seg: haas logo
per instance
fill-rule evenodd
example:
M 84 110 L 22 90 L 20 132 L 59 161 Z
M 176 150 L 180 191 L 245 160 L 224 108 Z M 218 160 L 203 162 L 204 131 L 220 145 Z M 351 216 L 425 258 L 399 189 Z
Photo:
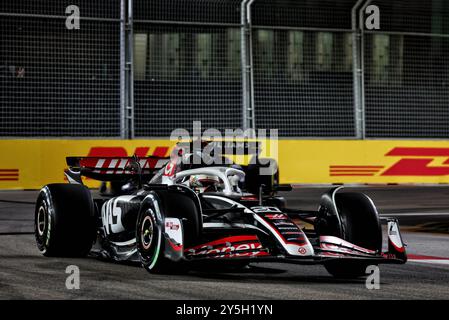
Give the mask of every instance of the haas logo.
M 264 216 L 268 219 L 273 220 L 283 220 L 287 219 L 287 216 L 284 214 L 267 214 Z
M 165 229 L 173 230 L 177 231 L 180 227 L 179 224 L 178 224 L 171 222 L 166 222 L 165 227 L 167 228 Z

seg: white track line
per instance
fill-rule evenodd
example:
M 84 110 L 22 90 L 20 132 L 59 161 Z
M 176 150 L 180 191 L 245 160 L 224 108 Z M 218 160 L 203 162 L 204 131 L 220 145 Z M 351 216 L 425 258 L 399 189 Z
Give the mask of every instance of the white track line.
M 416 213 L 381 213 L 380 216 L 393 216 L 397 217 L 404 216 L 449 216 L 449 213 L 447 212 L 436 213 L 436 212 L 429 213 L 423 212 L 419 213 L 420 212 Z
M 408 259 L 407 262 L 421 263 L 434 264 L 445 265 L 449 265 L 449 260 L 435 259 L 424 259 L 426 260 L 420 259 Z

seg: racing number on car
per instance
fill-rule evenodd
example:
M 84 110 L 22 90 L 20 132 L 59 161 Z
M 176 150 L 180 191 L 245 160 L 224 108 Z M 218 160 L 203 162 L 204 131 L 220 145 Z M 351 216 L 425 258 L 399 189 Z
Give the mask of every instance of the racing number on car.
M 251 208 L 254 212 L 259 213 L 283 213 L 277 207 L 273 207 L 257 206 L 258 207 L 253 207 Z
M 117 199 L 111 200 L 105 204 L 103 214 L 102 220 L 104 229 L 107 234 L 118 233 L 124 230 L 122 223 L 122 209 L 123 202 Z

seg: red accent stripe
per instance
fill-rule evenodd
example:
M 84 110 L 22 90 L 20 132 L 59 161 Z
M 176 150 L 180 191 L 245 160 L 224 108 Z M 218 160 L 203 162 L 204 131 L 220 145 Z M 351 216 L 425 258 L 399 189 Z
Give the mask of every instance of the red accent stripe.
M 380 171 L 380 169 L 330 169 L 330 172 L 335 173 L 375 173 Z
M 405 252 L 405 248 L 404 246 L 400 247 L 396 246 L 391 240 L 390 238 L 389 241 L 389 242 L 397 252 L 401 253 Z
M 17 177 L 19 176 L 18 173 L 16 173 L 4 174 L 0 173 L 0 177 Z
M 359 169 L 371 168 L 376 169 L 376 168 L 380 169 L 385 167 L 384 166 L 380 166 L 368 165 L 353 166 L 349 165 L 331 165 L 328 167 L 333 168 L 352 168 L 356 169 L 361 168 Z
M 255 196 L 244 196 L 239 200 L 244 201 L 256 201 L 259 199 Z
M 156 147 L 155 150 L 154 150 L 152 155 L 155 156 L 160 157 L 164 157 L 166 156 L 169 149 L 169 147 Z
M 421 260 L 449 260 L 449 257 L 437 257 L 433 256 L 419 255 L 408 254 L 408 259 Z
M 374 174 L 332 174 L 331 172 L 330 176 L 374 176 Z
M 169 148 L 167 147 L 156 147 L 153 152 L 152 155 L 153 157 L 157 157 L 164 158 L 166 155 Z M 147 167 L 150 168 L 155 168 L 159 159 L 155 158 L 149 158 L 146 162 Z
M 385 155 L 390 156 L 449 156 L 449 148 L 438 148 L 416 147 L 412 148 L 408 147 L 396 147 L 390 151 Z
M 172 248 L 176 251 L 180 251 L 184 248 L 183 247 L 182 245 L 177 245 L 172 242 L 173 241 L 168 240 L 169 243 Z
M 202 248 L 206 246 L 213 246 L 226 243 L 227 242 L 233 243 L 240 242 L 258 240 L 257 236 L 253 235 L 243 235 L 241 236 L 235 236 L 227 237 L 215 240 L 204 244 L 198 245 L 194 247 L 188 249 L 197 249 Z
M 19 169 L 0 169 L 0 172 L 19 172 Z
M 150 149 L 149 147 L 137 147 L 134 152 L 135 155 L 140 158 L 146 157 Z
M 102 168 L 107 169 L 108 169 L 112 160 L 116 158 L 105 158 L 105 160 L 102 166 Z
M 334 246 L 341 249 L 348 249 L 352 251 L 356 250 L 361 251 L 368 254 L 375 254 L 376 252 L 372 250 L 362 247 L 356 245 L 352 243 L 337 237 L 331 236 L 320 236 L 320 243 L 326 245 Z M 342 244 L 345 248 L 341 248 L 336 242 L 335 244 L 335 240 Z
M 307 245 L 307 242 L 305 240 L 305 236 L 303 231 L 298 227 L 297 227 L 299 232 L 301 232 L 301 235 L 302 239 L 298 236 L 297 242 L 287 241 L 286 239 L 280 232 L 274 223 L 270 220 L 264 219 L 264 217 L 260 217 L 269 224 L 272 229 L 276 232 L 286 245 L 287 244 L 295 245 L 299 246 L 303 246 Z M 287 220 L 291 220 L 287 217 L 286 218 Z M 296 225 L 292 220 L 291 222 Z M 267 214 L 266 217 L 268 216 Z
M 113 173 L 116 173 L 116 171 L 118 168 L 121 163 L 121 159 L 116 159 L 118 160 L 114 168 L 115 169 L 117 169 L 113 171 L 115 172 Z
M 93 168 L 97 166 L 96 165 L 99 159 L 102 159 L 98 157 L 93 157 L 91 158 L 81 158 L 79 161 L 79 165 L 82 167 L 89 167 Z

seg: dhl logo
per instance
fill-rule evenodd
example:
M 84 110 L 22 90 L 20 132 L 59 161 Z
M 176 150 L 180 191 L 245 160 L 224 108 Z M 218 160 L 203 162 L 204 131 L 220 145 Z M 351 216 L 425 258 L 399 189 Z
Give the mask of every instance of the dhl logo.
M 330 176 L 373 176 L 384 168 L 384 166 L 377 166 L 355 165 L 351 166 L 347 165 L 331 165 L 329 168 L 330 172 Z
M 18 181 L 19 179 L 19 169 L 0 169 L 0 181 Z
M 134 152 L 129 155 L 127 151 L 124 147 L 92 147 L 88 153 L 87 157 L 126 157 L 135 155 L 138 157 L 145 157 L 150 155 L 160 157 L 164 157 L 168 156 L 169 147 L 165 146 L 159 146 L 154 148 L 154 151 L 150 154 L 151 147 L 139 147 L 135 148 Z
M 329 166 L 329 175 L 332 176 L 416 176 L 442 176 L 449 175 L 449 148 L 405 147 L 395 147 L 384 155 L 388 157 L 402 157 L 392 165 L 387 167 L 380 165 L 333 165 Z M 432 165 L 432 163 L 439 163 L 439 165 Z
M 87 158 L 81 159 L 79 163 L 81 167 L 93 169 L 93 172 L 104 174 L 117 174 L 132 173 L 133 170 L 130 166 L 132 162 L 129 158 L 107 158 L 96 157 L 92 158 Z M 163 167 L 169 160 L 165 158 L 144 158 L 139 160 L 139 164 L 142 170 L 149 169 L 159 169 Z

